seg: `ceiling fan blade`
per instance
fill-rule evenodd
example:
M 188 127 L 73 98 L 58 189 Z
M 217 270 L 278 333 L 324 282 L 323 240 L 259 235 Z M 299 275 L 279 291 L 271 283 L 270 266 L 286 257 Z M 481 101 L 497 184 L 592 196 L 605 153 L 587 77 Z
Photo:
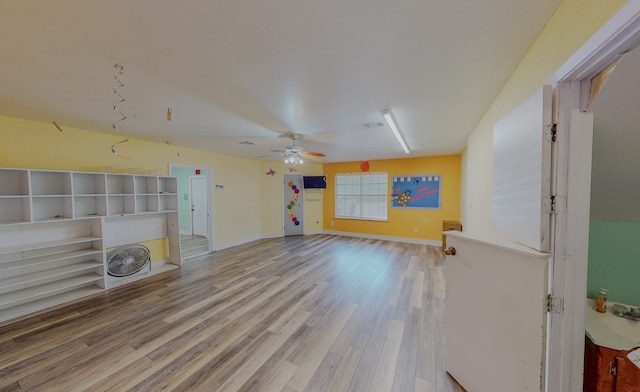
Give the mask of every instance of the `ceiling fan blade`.
M 269 150 L 276 153 L 285 153 L 286 151 L 287 150 L 271 149 Z
M 322 157 L 326 157 L 326 155 L 322 153 L 318 152 L 315 152 L 305 151 L 304 154 L 310 156 Z
M 306 153 L 302 153 L 305 159 L 319 163 L 324 163 L 325 161 L 322 157 L 318 156 L 311 155 L 305 152 Z

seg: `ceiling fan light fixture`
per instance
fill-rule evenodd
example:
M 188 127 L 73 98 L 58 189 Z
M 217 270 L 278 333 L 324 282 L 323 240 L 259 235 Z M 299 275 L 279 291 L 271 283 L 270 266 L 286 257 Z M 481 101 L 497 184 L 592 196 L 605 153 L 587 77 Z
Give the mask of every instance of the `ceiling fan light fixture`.
M 383 112 L 383 116 L 388 125 L 401 147 L 407 155 L 410 151 L 396 124 L 390 111 L 385 109 Z
M 301 152 L 293 151 L 286 151 L 286 152 L 282 154 L 285 156 L 284 163 L 292 165 L 303 164 L 304 162 L 300 153 Z

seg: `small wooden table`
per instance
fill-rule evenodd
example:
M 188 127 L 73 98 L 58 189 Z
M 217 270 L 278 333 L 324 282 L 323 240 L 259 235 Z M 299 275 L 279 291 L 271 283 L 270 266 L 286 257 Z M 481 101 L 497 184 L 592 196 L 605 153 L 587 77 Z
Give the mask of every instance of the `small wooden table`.
M 453 221 L 443 220 L 443 229 L 442 227 L 443 232 L 453 230 L 458 231 L 462 231 L 462 227 L 461 223 L 457 221 Z M 446 235 L 443 234 L 442 239 L 442 246 L 443 252 L 446 248 Z

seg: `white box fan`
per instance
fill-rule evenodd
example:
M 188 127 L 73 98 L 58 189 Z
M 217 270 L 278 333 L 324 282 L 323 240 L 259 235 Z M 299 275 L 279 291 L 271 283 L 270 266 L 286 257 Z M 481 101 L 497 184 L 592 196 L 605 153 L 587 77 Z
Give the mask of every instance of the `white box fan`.
M 135 275 L 145 274 L 151 270 L 151 258 L 150 251 L 146 246 L 139 244 L 128 244 L 116 248 L 109 252 L 107 258 L 107 272 L 111 280 L 112 279 L 131 277 Z

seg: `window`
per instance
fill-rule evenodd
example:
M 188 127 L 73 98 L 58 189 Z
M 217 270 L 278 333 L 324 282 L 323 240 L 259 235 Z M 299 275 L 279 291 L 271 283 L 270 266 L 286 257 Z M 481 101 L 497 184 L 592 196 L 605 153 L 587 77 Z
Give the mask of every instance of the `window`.
M 340 174 L 336 175 L 336 192 L 335 213 L 336 217 L 365 219 L 376 220 L 387 220 L 388 192 L 388 178 L 387 173 L 367 173 L 365 174 Z

